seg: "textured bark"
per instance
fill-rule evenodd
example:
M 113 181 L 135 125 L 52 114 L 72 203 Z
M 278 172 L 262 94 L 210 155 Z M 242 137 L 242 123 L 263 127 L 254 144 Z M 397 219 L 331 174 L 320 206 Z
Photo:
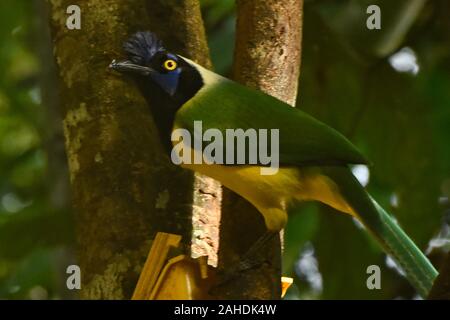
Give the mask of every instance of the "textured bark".
M 234 79 L 250 87 L 257 88 L 295 106 L 300 68 L 303 0 L 237 0 L 237 7 L 238 12 L 236 45 L 233 72 Z M 224 267 L 234 262 L 264 233 L 266 229 L 261 215 L 248 202 L 229 191 L 224 191 L 223 202 L 223 216 L 227 218 L 222 221 L 221 236 L 220 264 Z M 280 299 L 280 264 L 281 248 L 280 241 L 277 237 L 269 246 L 268 250 L 261 253 L 269 263 L 263 265 L 257 270 L 252 270 L 243 274 L 238 280 L 222 289 L 221 294 L 225 297 L 251 299 Z
M 150 241 L 157 230 L 184 235 L 184 242 L 190 242 L 193 203 L 199 206 L 216 209 L 221 195 L 216 193 L 216 185 L 210 186 L 210 181 L 202 182 L 196 181 L 191 173 L 173 166 L 163 154 L 148 107 L 134 85 L 125 83 L 124 78 L 108 69 L 109 62 L 122 56 L 122 42 L 135 31 L 150 29 L 163 37 L 168 48 L 186 55 L 206 65 L 210 64 L 197 1 L 189 0 L 168 1 L 122 0 L 99 1 L 89 0 L 77 2 L 82 11 L 82 30 L 70 30 L 66 29 L 67 7 L 75 3 L 71 0 L 50 0 L 50 16 L 55 56 L 61 80 L 61 95 L 64 108 L 64 131 L 74 206 L 76 212 L 79 261 L 82 272 L 82 286 L 81 297 L 88 299 L 121 299 L 130 297 L 150 246 Z M 200 195 L 200 191 L 193 192 L 194 185 L 198 188 L 209 189 Z
M 283 1 L 273 0 L 237 0 L 238 9 L 237 36 L 233 73 L 234 79 L 246 85 L 266 92 L 294 106 L 297 96 L 301 57 L 302 15 L 303 0 L 287 0 Z

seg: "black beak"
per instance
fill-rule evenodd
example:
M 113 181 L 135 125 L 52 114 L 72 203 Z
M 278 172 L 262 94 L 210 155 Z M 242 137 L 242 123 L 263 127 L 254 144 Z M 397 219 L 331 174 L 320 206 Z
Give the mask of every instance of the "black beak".
M 127 61 L 122 61 L 116 62 L 116 60 L 113 60 L 109 66 L 110 68 L 122 73 L 132 73 L 141 75 L 146 76 L 154 72 L 154 70 L 148 67 L 135 64 L 133 62 L 126 60 Z

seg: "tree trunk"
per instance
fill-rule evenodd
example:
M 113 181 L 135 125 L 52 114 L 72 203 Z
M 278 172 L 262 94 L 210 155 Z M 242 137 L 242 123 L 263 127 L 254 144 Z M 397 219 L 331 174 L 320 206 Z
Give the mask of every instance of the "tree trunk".
M 275 0 L 263 1 L 254 0 L 248 1 L 238 0 L 238 13 L 237 38 L 233 71 L 233 75 L 236 80 L 250 87 L 261 90 L 293 106 L 296 102 L 300 71 L 301 55 L 303 0 L 293 0 L 279 1 Z
M 84 1 L 81 5 L 81 30 L 66 29 L 67 7 L 74 3 L 69 0 L 50 0 L 50 20 L 52 29 L 54 52 L 61 80 L 60 90 L 64 109 L 64 131 L 74 206 L 76 214 L 79 262 L 82 272 L 82 286 L 81 297 L 87 299 L 122 299 L 130 297 L 138 278 L 140 269 L 150 248 L 150 241 L 158 230 L 183 235 L 185 241 L 189 243 L 191 239 L 193 206 L 203 208 L 195 212 L 194 219 L 208 209 L 210 215 L 217 218 L 220 206 L 220 193 L 216 184 L 209 179 L 197 179 L 190 173 L 174 166 L 164 157 L 148 107 L 135 87 L 124 82 L 124 78 L 109 70 L 108 66 L 113 59 L 120 58 L 123 41 L 135 31 L 151 29 L 167 42 L 167 46 L 208 66 L 209 58 L 197 0 L 155 1 L 136 0 Z M 216 244 L 199 241 L 198 251 L 214 252 Z
M 237 23 L 235 57 L 233 72 L 234 79 L 247 86 L 259 89 L 295 106 L 300 68 L 303 0 L 237 0 L 238 19 Z M 223 202 L 223 220 L 221 230 L 221 238 L 220 263 L 225 268 L 229 265 L 235 263 L 239 258 L 266 230 L 261 214 L 246 201 L 230 191 L 224 191 Z M 251 270 L 242 274 L 240 278 L 223 288 L 221 293 L 223 297 L 241 299 L 280 299 L 280 264 L 281 250 L 280 239 L 276 238 L 270 243 L 269 248 L 263 253 L 266 261 L 271 263 L 260 266 L 257 270 Z

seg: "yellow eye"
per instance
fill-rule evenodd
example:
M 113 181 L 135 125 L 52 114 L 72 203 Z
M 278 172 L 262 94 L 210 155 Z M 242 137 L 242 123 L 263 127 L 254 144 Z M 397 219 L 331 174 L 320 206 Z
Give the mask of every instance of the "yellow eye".
M 164 68 L 169 71 L 173 71 L 174 70 L 178 67 L 177 62 L 171 59 L 169 59 L 164 62 Z

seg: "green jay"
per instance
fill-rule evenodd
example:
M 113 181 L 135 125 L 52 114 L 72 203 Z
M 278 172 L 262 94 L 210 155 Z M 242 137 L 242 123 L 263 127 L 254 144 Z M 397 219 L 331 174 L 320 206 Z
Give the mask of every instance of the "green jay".
M 262 215 L 270 235 L 277 234 L 287 224 L 288 210 L 300 201 L 317 200 L 359 220 L 380 244 L 387 254 L 391 255 L 402 268 L 410 282 L 422 296 L 427 296 L 438 273 L 425 256 L 399 226 L 369 195 L 354 176 L 349 166 L 353 164 L 366 164 L 366 158 L 340 133 L 303 112 L 265 93 L 248 88 L 206 69 L 185 57 L 169 52 L 155 34 L 148 32 L 137 32 L 123 44 L 129 60 L 111 63 L 110 67 L 133 78 L 140 91 L 149 103 L 151 112 L 157 126 L 160 139 L 169 156 L 175 145 L 172 136 L 173 131 L 181 128 L 195 135 L 195 122 L 200 120 L 204 129 L 214 129 L 225 134 L 227 129 L 279 129 L 278 149 L 279 169 L 275 174 L 267 175 L 261 174 L 262 163 L 181 163 L 182 167 L 210 176 L 252 203 Z M 203 151 L 189 145 L 184 149 L 193 154 Z

